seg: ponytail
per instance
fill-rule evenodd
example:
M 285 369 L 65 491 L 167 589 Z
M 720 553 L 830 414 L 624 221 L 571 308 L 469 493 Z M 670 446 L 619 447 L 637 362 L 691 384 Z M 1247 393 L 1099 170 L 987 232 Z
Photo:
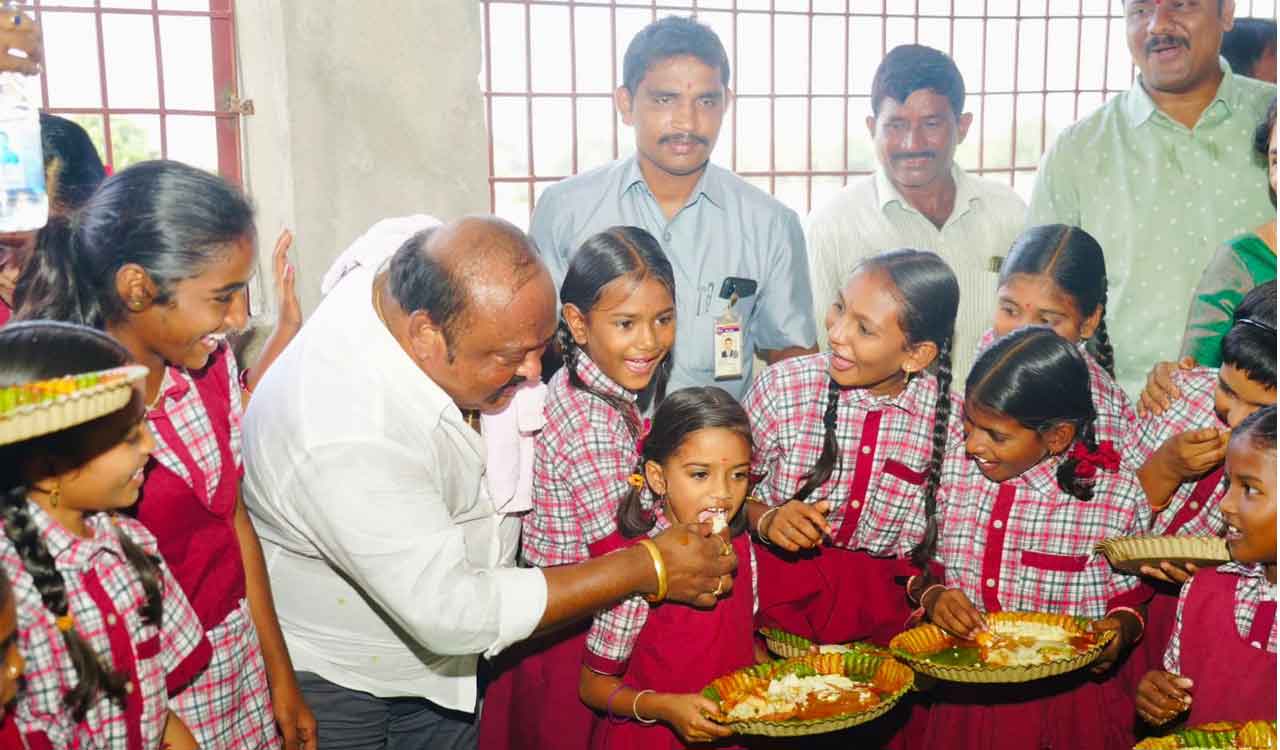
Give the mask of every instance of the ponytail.
M 942 343 L 937 360 L 937 379 L 938 395 L 935 405 L 932 438 L 932 448 L 924 494 L 926 529 L 921 541 L 911 550 L 910 556 L 913 564 L 922 571 L 927 572 L 927 565 L 935 555 L 938 538 L 937 505 L 936 497 L 940 482 L 942 466 L 947 446 L 951 408 L 952 354 L 953 338 L 947 338 Z
M 33 256 L 23 270 L 16 284 L 14 295 L 15 316 L 19 319 L 43 318 L 81 324 L 98 329 L 104 328 L 105 324 L 101 308 L 90 294 L 86 299 L 81 292 L 82 286 L 76 266 L 75 235 L 71 220 L 55 216 L 38 232 Z

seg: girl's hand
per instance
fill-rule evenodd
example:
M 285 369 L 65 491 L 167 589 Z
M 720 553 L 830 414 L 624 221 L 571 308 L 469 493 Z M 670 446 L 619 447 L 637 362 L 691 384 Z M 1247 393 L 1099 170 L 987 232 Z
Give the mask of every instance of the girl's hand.
M 926 592 L 926 601 L 922 602 L 929 620 L 955 636 L 971 640 L 987 628 L 984 617 L 960 589 L 936 589 L 932 592 Z
M 296 680 L 281 680 L 281 684 L 271 689 L 271 698 L 274 715 L 284 741 L 284 750 L 317 750 L 317 722 L 315 716 L 305 702 Z
M 654 716 L 644 718 L 656 718 L 666 723 L 687 743 L 709 742 L 732 735 L 732 729 L 712 721 L 706 717 L 719 714 L 719 708 L 716 703 L 699 694 L 684 694 L 660 693 L 652 696 L 650 703 L 654 706 Z M 644 716 L 643 709 L 639 715 Z
M 273 253 L 272 264 L 276 295 L 279 305 L 277 324 L 277 330 L 291 331 L 295 333 L 302 326 L 302 315 L 300 302 L 295 289 L 296 277 L 295 268 L 288 262 L 288 254 L 294 237 L 288 229 L 284 229 L 278 238 Z
M 1103 651 L 1090 670 L 1095 674 L 1103 674 L 1114 666 L 1121 656 L 1138 638 L 1141 634 L 1142 626 L 1136 618 L 1127 613 L 1117 613 L 1103 619 L 1093 621 L 1090 625 L 1092 632 L 1101 633 L 1109 630 L 1115 631 L 1116 635 Z
M 1230 435 L 1229 431 L 1211 427 L 1189 430 L 1175 435 L 1164 442 L 1150 460 L 1159 462 L 1160 470 L 1167 476 L 1180 482 L 1186 481 L 1200 477 L 1224 462 Z
M 1149 565 L 1141 566 L 1140 571 L 1143 575 L 1168 583 L 1179 585 L 1185 584 L 1199 570 L 1195 564 L 1189 562 L 1183 563 L 1181 567 L 1169 561 L 1161 561 L 1159 569 Z
M 1157 416 L 1163 413 L 1175 399 L 1181 398 L 1182 394 L 1174 382 L 1174 373 L 1179 370 L 1190 370 L 1196 368 L 1196 361 L 1188 355 L 1177 362 L 1159 362 L 1154 365 L 1147 378 L 1147 383 L 1140 397 L 1137 409 L 1139 416 L 1145 417 L 1149 415 Z
M 1153 726 L 1160 726 L 1168 723 L 1191 707 L 1192 697 L 1187 691 L 1194 685 L 1190 679 L 1166 671 L 1152 670 L 1144 675 L 1138 687 L 1136 704 L 1137 712 L 1142 719 Z
M 793 552 L 804 549 L 811 549 L 820 545 L 824 535 L 830 535 L 832 529 L 827 522 L 826 515 L 830 510 L 831 502 L 826 500 L 811 504 L 798 500 L 791 500 L 769 515 L 762 533 L 769 542 L 787 551 Z

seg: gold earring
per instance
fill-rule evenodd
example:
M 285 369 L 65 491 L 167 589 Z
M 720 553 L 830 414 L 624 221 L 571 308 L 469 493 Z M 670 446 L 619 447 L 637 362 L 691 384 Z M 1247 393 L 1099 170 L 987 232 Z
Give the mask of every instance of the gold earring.
M 60 494 L 61 490 L 59 481 L 55 486 L 50 493 L 49 501 L 51 506 L 55 508 L 57 507 L 60 499 Z

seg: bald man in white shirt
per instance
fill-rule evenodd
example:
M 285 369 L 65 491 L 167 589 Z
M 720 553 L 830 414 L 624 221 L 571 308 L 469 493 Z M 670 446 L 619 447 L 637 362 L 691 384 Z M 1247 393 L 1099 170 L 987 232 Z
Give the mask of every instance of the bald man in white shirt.
M 539 378 L 541 354 L 555 331 L 555 292 L 549 275 L 523 232 L 494 217 L 473 217 L 421 231 L 407 240 L 385 265 L 355 267 L 342 276 L 259 385 L 245 418 L 245 500 L 261 536 L 283 631 L 306 698 L 318 717 L 321 748 L 474 748 L 477 661 L 535 633 L 588 615 L 636 592 L 658 591 L 657 561 L 640 545 L 585 563 L 542 570 L 513 567 L 520 519 L 496 512 L 483 480 L 485 453 L 477 416 L 502 411 L 522 382 Z M 704 606 L 713 605 L 718 585 L 727 590 L 737 560 L 709 536 L 709 525 L 693 525 L 657 537 L 672 599 Z

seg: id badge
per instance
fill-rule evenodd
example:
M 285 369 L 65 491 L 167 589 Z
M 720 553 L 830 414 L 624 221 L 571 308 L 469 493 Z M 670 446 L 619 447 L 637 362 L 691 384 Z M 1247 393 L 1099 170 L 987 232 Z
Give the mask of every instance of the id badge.
M 731 305 L 722 315 L 715 319 L 713 329 L 713 348 L 715 363 L 715 380 L 737 379 L 742 377 L 743 367 L 742 359 L 743 355 L 742 346 L 743 336 L 742 323 Z

